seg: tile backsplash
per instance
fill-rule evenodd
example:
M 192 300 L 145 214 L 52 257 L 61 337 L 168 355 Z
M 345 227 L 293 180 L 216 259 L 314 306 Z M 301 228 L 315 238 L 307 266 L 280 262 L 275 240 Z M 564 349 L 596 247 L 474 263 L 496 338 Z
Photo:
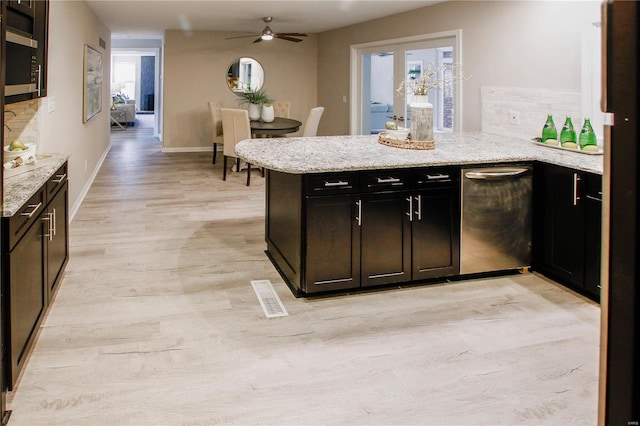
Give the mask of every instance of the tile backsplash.
M 575 128 L 578 133 L 582 125 L 581 98 L 581 92 L 575 91 L 541 88 L 497 87 L 481 87 L 481 121 L 482 131 L 497 134 L 528 140 L 534 137 L 539 137 L 543 126 L 549 113 L 553 115 L 554 121 L 559 133 L 567 116 L 571 117 Z M 517 115 L 519 124 L 511 123 L 511 114 Z
M 7 105 L 4 108 L 4 122 L 6 125 L 4 128 L 4 139 L 5 145 L 18 138 L 25 143 L 38 143 L 38 100 L 31 100 Z

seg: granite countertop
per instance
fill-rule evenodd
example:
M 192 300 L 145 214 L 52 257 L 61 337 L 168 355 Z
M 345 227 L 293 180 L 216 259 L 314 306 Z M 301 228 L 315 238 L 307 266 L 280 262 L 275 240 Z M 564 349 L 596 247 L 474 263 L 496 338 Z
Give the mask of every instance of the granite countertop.
M 4 188 L 4 201 L 2 211 L 2 217 L 11 217 L 41 188 L 58 169 L 62 165 L 68 160 L 69 155 L 59 154 L 47 154 L 46 159 L 38 161 L 37 166 L 25 165 L 20 167 L 25 167 L 24 172 L 15 175 L 10 177 L 5 177 L 3 186 Z
M 236 154 L 242 159 L 256 166 L 287 173 L 298 174 L 374 169 L 424 167 L 442 165 L 455 165 L 531 161 L 540 161 L 598 174 L 603 173 L 603 155 L 593 155 L 546 147 L 532 141 L 479 132 L 467 133 L 439 133 L 435 135 L 435 150 L 416 150 L 391 147 L 379 143 L 376 135 L 337 136 L 258 139 L 244 140 L 236 145 Z

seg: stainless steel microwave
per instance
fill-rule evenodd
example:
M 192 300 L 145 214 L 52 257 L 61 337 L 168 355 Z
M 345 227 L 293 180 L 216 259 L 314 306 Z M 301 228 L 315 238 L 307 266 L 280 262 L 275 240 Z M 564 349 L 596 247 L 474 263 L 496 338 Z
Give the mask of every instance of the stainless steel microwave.
M 38 42 L 32 38 L 22 35 L 7 28 L 6 37 L 6 63 L 5 86 L 5 96 L 9 96 L 23 94 L 36 93 L 39 97 L 41 89 L 41 78 L 42 70 L 41 65 L 38 65 L 36 54 L 38 46 Z

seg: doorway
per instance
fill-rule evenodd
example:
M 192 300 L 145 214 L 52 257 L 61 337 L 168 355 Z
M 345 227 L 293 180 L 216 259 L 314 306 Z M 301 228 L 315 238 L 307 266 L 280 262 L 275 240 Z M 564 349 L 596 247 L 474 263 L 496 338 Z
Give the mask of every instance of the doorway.
M 131 116 L 127 118 L 129 125 L 141 127 L 153 127 L 154 136 L 159 136 L 160 121 L 159 106 L 159 92 L 160 88 L 159 81 L 159 49 L 155 48 L 113 48 L 111 55 L 111 95 L 119 102 L 133 104 Z
M 413 94 L 398 93 L 398 87 L 401 82 L 415 81 L 425 74 L 435 70 L 439 73 L 450 72 L 452 64 L 461 62 L 460 47 L 460 30 L 356 45 L 351 47 L 351 91 L 350 130 L 351 134 L 376 134 L 384 130 L 386 121 L 394 121 L 400 126 L 410 128 L 410 105 Z M 430 91 L 428 101 L 434 105 L 434 130 L 442 132 L 451 132 L 461 130 L 461 85 L 457 81 L 450 85 Z

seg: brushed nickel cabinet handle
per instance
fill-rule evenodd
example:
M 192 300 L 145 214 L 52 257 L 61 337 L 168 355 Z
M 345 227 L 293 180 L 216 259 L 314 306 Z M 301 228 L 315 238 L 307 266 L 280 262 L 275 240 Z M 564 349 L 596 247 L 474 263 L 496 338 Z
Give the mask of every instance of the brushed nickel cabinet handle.
M 35 205 L 33 204 L 26 206 L 33 209 L 29 212 L 24 212 L 20 213 L 21 216 L 25 216 L 29 218 L 31 218 L 35 213 L 42 205 L 42 202 L 39 202 L 39 203 Z
M 413 197 L 411 196 L 405 199 L 409 202 L 409 209 L 407 213 L 405 214 L 409 216 L 410 223 L 411 222 L 413 221 Z
M 61 175 L 57 175 L 55 176 L 59 179 L 51 181 L 57 184 L 58 184 L 63 182 L 67 176 L 67 174 L 65 173 Z

